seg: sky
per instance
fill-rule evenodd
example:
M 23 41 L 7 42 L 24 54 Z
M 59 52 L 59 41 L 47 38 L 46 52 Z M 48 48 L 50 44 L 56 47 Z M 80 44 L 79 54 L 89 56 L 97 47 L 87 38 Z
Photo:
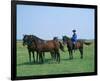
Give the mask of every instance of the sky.
M 17 40 L 23 38 L 23 35 L 28 34 L 36 35 L 38 37 L 46 40 L 50 40 L 54 38 L 52 37 L 56 37 L 55 36 L 59 38 L 60 40 L 62 37 L 62 36 L 66 35 L 70 37 L 72 37 L 72 30 L 75 29 L 77 34 L 77 38 L 80 39 L 94 39 L 94 9 L 83 8 L 79 8 L 63 7 L 58 7 L 44 6 L 28 5 L 22 5 L 18 4 L 17 7 Z

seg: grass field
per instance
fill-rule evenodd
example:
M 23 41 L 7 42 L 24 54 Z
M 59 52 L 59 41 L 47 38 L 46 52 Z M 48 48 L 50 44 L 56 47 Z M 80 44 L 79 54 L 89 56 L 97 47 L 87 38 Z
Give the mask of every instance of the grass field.
M 33 64 L 35 63 L 30 64 L 29 62 L 29 58 L 27 48 L 22 46 L 22 42 L 21 41 L 17 41 L 17 66 L 16 64 L 17 70 L 17 76 L 29 76 L 42 75 L 57 74 L 64 74 L 77 73 L 90 72 L 94 72 L 94 44 L 92 44 L 89 46 L 84 45 L 84 58 L 82 59 L 80 59 L 80 54 L 78 50 L 73 54 L 74 58 L 73 60 L 69 60 L 69 56 L 66 46 L 65 48 L 66 52 L 64 52 L 60 51 L 61 59 L 61 60 L 60 64 L 53 62 L 52 63 L 51 57 L 49 53 L 45 53 L 46 57 L 45 55 L 46 60 L 45 58 L 45 63 L 43 64 Z

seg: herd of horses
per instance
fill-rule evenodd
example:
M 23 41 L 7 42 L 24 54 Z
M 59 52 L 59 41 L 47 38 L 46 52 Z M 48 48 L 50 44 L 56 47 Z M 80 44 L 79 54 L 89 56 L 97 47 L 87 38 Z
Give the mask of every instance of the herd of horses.
M 77 40 L 76 45 L 75 43 L 75 48 L 73 48 L 73 44 L 70 38 L 66 36 L 64 36 L 63 35 L 62 40 L 58 40 L 58 39 L 59 38 L 55 37 L 51 40 L 44 40 L 36 36 L 32 35 L 24 35 L 23 38 L 23 46 L 27 45 L 27 47 L 29 55 L 29 61 L 31 64 L 31 52 L 33 56 L 33 62 L 36 63 L 44 63 L 45 59 L 45 51 L 46 52 L 50 52 L 51 58 L 53 60 L 58 62 L 59 64 L 60 62 L 60 50 L 64 52 L 65 52 L 64 47 L 64 45 L 66 45 L 68 49 L 69 55 L 69 59 L 73 59 L 73 51 L 76 51 L 74 50 L 79 49 L 81 57 L 79 58 L 83 59 L 83 44 L 89 45 L 92 43 L 90 42 L 86 42 L 83 40 Z M 35 51 L 36 53 L 36 59 L 35 56 Z M 49 53 L 46 53 L 47 54 Z

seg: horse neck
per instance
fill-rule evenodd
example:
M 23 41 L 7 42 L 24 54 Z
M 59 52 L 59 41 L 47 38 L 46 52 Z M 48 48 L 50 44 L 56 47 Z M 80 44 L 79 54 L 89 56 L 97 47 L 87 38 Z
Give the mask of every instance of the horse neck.
M 29 45 L 28 43 L 27 47 L 29 48 L 33 48 L 31 49 L 36 48 L 35 42 L 31 39 L 30 42 L 31 40 L 31 44 Z
M 33 42 L 34 43 L 36 50 L 40 44 L 41 43 L 45 41 L 41 39 L 35 36 L 34 35 Z
M 34 40 L 36 40 L 34 41 L 39 43 L 40 40 L 41 42 L 44 41 L 44 40 L 40 38 L 35 36 Z
M 35 49 L 36 48 L 34 44 L 34 47 L 33 44 L 31 45 L 27 45 L 28 49 L 29 48 Z
M 72 42 L 71 39 L 67 39 L 66 43 L 68 44 Z

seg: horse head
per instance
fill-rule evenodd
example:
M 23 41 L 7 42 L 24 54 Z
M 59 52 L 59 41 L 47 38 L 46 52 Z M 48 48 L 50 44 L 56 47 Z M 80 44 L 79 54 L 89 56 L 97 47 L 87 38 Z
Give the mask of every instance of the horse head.
M 27 45 L 28 35 L 23 35 L 23 46 Z
M 32 37 L 33 39 L 33 35 L 24 35 L 23 38 L 23 46 L 27 45 L 31 45 L 33 40 Z
M 70 40 L 72 40 L 67 36 L 63 36 L 62 39 L 64 45 Z
M 63 52 L 65 52 L 63 43 L 60 41 L 59 40 L 60 48 Z
M 58 37 L 54 37 L 53 40 L 58 41 Z

